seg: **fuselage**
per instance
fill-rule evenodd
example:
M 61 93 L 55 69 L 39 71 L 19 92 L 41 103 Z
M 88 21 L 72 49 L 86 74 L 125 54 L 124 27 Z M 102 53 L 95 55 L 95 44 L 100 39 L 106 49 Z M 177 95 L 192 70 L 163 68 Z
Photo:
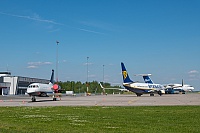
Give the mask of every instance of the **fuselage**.
M 182 86 L 181 84 L 173 84 L 175 85 L 170 85 L 166 87 L 166 89 L 171 88 L 173 88 L 173 90 L 178 91 L 183 91 L 181 90 L 188 92 L 186 91 L 190 91 L 194 90 L 194 87 L 190 85 L 185 84 L 185 85 Z
M 123 83 L 123 85 L 127 90 L 137 93 L 142 93 L 140 94 L 144 93 L 148 93 L 162 91 L 160 90 L 164 91 L 164 86 L 159 84 L 155 84 L 141 83 Z M 164 93 L 163 91 L 162 93 Z
M 194 87 L 190 85 L 183 85 L 182 89 L 185 91 L 190 91 L 194 90 Z
M 51 83 L 47 84 L 37 83 L 32 83 L 34 84 L 30 84 L 27 89 L 27 93 L 31 96 L 45 96 L 49 93 L 53 93 L 52 86 L 54 85 Z

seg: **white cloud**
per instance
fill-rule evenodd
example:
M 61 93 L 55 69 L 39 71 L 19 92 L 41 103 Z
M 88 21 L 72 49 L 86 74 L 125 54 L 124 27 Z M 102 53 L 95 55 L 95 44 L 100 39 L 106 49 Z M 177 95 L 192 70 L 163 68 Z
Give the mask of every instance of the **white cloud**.
M 95 75 L 88 75 L 89 78 L 93 78 L 97 76 Z
M 61 61 L 64 63 L 65 63 L 68 61 L 66 60 Z
M 39 66 L 46 65 L 50 65 L 54 63 L 50 62 L 42 62 L 38 61 L 40 62 L 29 62 L 27 63 L 28 65 L 27 69 L 28 68 L 38 68 Z
M 84 65 L 93 65 L 93 63 L 84 63 Z
M 189 74 L 196 74 L 200 73 L 196 70 L 192 70 L 187 73 Z
M 33 69 L 38 68 L 38 66 L 34 66 L 32 65 L 27 67 L 27 68 Z
M 190 78 L 192 78 L 196 77 L 196 75 L 189 75 Z
M 189 80 L 192 81 L 199 80 L 199 71 L 195 70 L 192 70 L 188 72 Z
M 34 65 L 38 66 L 43 65 L 48 65 L 53 63 L 49 62 L 42 62 L 38 61 L 40 62 L 28 62 L 28 65 Z

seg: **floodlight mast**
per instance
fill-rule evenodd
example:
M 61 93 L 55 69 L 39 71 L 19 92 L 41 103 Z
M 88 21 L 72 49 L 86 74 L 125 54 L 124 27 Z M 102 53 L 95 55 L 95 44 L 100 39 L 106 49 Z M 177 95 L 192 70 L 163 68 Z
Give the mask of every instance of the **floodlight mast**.
M 57 46 L 56 55 L 56 81 L 58 84 L 58 47 L 59 41 L 56 41 Z
M 88 81 L 88 61 L 89 57 L 87 57 L 87 84 L 86 82 L 87 88 L 87 94 L 88 92 L 88 84 L 89 86 Z
M 103 83 L 104 81 L 104 69 L 105 65 L 103 65 Z

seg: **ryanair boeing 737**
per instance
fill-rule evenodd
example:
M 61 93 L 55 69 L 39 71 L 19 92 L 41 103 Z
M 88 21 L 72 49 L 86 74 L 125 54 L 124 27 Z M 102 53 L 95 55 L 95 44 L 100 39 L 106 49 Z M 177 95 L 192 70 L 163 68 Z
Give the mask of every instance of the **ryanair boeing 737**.
M 150 96 L 154 96 L 154 93 L 158 93 L 160 96 L 165 93 L 164 86 L 160 84 L 146 83 L 141 83 L 135 82 L 130 79 L 125 67 L 124 63 L 121 63 L 122 72 L 123 80 L 123 86 L 128 90 L 134 92 L 137 96 L 141 96 L 143 94 L 148 94 L 149 92 Z

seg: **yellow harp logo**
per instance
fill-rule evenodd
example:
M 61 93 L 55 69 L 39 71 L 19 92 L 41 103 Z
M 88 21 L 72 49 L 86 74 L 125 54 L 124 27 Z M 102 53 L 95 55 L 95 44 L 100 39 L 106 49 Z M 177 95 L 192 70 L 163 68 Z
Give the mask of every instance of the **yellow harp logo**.
M 124 71 L 121 73 L 123 74 L 123 78 L 126 79 L 127 75 L 127 73 L 128 72 Z

